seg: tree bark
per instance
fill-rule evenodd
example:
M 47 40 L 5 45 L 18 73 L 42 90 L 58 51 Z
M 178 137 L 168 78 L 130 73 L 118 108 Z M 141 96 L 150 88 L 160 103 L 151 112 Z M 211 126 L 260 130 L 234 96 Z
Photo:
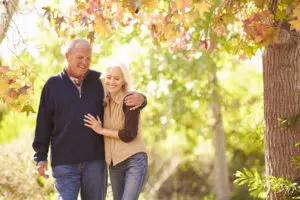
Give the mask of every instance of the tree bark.
M 228 166 L 226 156 L 226 151 L 225 136 L 222 119 L 222 114 L 218 89 L 219 88 L 218 84 L 216 71 L 217 71 L 215 63 L 212 63 L 212 93 L 211 105 L 213 117 L 213 122 L 212 127 L 214 147 L 215 150 L 214 159 L 215 185 L 216 196 L 216 200 L 229 200 L 230 198 L 229 180 L 228 171 Z
M 266 176 L 271 176 L 287 178 L 293 181 L 300 179 L 300 169 L 296 168 L 292 161 L 293 156 L 300 156 L 300 148 L 295 146 L 296 143 L 300 141 L 300 125 L 294 125 L 289 128 L 280 129 L 280 123 L 277 118 L 289 117 L 289 118 L 300 112 L 300 38 L 298 33 L 293 35 L 288 31 L 282 29 L 280 36 L 276 43 L 266 47 L 263 57 L 264 100 L 265 138 L 264 136 L 266 168 Z M 268 200 L 282 200 L 284 194 L 272 191 L 271 192 L 269 187 Z
M 0 1 L 0 44 L 1 44 L 6 35 L 6 33 L 8 30 L 13 15 L 17 9 L 17 8 L 19 1 L 20 0 L 2 0 L 4 1 Z

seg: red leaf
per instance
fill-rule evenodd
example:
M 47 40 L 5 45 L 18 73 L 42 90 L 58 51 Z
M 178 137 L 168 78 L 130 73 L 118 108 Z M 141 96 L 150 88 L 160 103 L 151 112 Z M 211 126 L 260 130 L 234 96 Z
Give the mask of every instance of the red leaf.
M 27 90 L 31 87 L 26 85 L 18 89 L 18 95 L 22 94 L 26 94 Z
M 9 70 L 9 66 L 0 66 L 0 74 L 4 74 L 8 72 Z

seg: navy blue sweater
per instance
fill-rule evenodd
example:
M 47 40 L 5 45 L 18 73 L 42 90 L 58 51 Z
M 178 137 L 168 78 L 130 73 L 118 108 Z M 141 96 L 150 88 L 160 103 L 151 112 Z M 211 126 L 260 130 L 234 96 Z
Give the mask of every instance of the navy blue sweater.
M 69 77 L 66 71 L 64 71 L 57 75 L 50 78 L 46 83 L 42 91 L 37 119 L 34 141 L 32 146 L 36 153 L 35 152 L 34 158 L 36 162 L 47 160 L 49 145 L 51 145 L 51 165 L 53 166 L 67 164 L 71 164 L 88 161 L 97 160 L 104 160 L 104 147 L 103 136 L 96 134 L 92 129 L 85 127 L 83 119 L 85 114 L 89 113 L 95 116 L 99 115 L 103 122 L 103 104 L 104 92 L 100 77 L 101 73 L 90 70 L 82 82 L 81 94 L 81 98 L 78 90 Z

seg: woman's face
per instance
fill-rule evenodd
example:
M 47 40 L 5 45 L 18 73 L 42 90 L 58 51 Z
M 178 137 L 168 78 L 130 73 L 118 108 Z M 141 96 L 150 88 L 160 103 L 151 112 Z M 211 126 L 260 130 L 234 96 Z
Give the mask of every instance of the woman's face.
M 104 84 L 107 90 L 113 95 L 118 93 L 122 88 L 125 82 L 124 83 L 124 78 L 121 70 L 120 67 L 110 67 L 107 69 L 107 73 L 104 80 Z

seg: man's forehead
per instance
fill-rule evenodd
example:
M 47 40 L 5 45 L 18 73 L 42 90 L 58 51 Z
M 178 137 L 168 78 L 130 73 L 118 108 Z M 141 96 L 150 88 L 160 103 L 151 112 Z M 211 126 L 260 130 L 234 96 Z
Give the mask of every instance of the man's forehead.
M 90 47 L 86 46 L 78 46 L 74 47 L 71 53 L 80 54 L 91 54 L 92 50 Z
M 76 48 L 91 48 L 90 44 L 89 43 L 84 41 L 79 41 L 81 42 L 77 42 L 74 47 L 74 48 L 78 47 Z

